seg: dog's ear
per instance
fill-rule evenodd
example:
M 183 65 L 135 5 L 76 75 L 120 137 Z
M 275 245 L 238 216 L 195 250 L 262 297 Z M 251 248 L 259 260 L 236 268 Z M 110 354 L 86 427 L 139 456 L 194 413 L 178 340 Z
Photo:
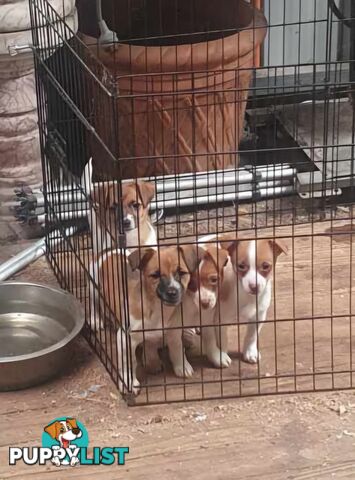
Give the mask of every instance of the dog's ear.
M 118 197 L 117 184 L 110 182 L 103 182 L 94 186 L 92 191 L 91 196 L 93 203 L 106 207 L 108 207 L 113 204 L 118 203 Z
M 79 428 L 78 427 L 76 419 L 72 418 L 66 418 L 66 422 L 69 423 L 69 424 L 72 428 L 73 429 Z
M 206 251 L 199 246 L 195 245 L 186 245 L 178 247 L 181 253 L 184 261 L 190 273 L 193 273 L 197 268 Z
M 190 279 L 188 286 L 188 289 L 193 292 L 197 292 L 198 288 L 198 278 L 196 273 L 192 273 L 194 274 L 191 274 Z
M 156 251 L 152 248 L 145 248 L 143 249 L 139 249 L 135 250 L 129 255 L 128 260 L 131 267 L 132 271 L 134 271 L 138 269 L 142 270 L 147 264 L 152 257 Z
M 222 241 L 220 242 L 222 249 L 228 252 L 228 255 L 232 257 L 233 253 L 236 251 L 239 241 L 235 239 L 233 240 L 228 240 Z
M 91 194 L 91 198 L 93 203 L 99 205 L 106 206 L 107 202 L 108 192 L 109 187 L 107 183 L 105 182 L 106 183 L 102 183 L 93 185 L 92 191 Z
M 206 252 L 205 256 L 210 256 L 212 259 L 218 271 L 221 271 L 226 265 L 228 261 L 229 255 L 228 251 L 226 249 L 214 247 L 210 247 Z
M 137 182 L 137 188 L 144 208 L 146 208 L 154 197 L 155 193 L 155 186 L 153 183 L 149 182 L 145 182 L 139 181 L 141 182 Z
M 271 239 L 273 240 L 269 240 L 269 244 L 270 244 L 276 257 L 276 258 L 282 253 L 286 254 L 286 256 L 288 252 L 288 248 L 284 241 L 280 239 Z
M 44 428 L 44 431 L 50 435 L 52 439 L 57 439 L 57 435 L 59 430 L 61 426 L 60 422 L 56 421 L 48 425 Z

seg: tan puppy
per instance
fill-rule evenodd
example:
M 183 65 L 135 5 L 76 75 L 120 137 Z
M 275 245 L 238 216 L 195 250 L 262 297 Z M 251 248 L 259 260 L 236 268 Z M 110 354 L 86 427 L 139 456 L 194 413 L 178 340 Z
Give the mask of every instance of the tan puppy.
M 118 194 L 118 185 L 115 181 L 92 184 L 92 164 L 90 159 L 84 171 L 81 182 L 87 194 L 91 196 L 94 206 L 89 213 L 88 219 L 92 235 L 93 251 L 95 255 L 109 248 L 118 246 L 119 224 L 119 219 L 122 212 L 123 229 L 126 236 L 126 248 L 149 245 L 153 246 L 157 244 L 156 232 L 150 221 L 149 212 L 149 205 L 155 194 L 155 185 L 149 182 L 139 181 L 127 183 L 122 183 L 122 196 L 121 203 Z
M 174 350 L 177 344 L 176 337 L 181 336 L 181 330 L 177 331 L 168 329 L 163 332 L 163 328 L 170 327 L 170 319 L 176 308 L 181 303 L 190 281 L 191 274 L 198 266 L 198 250 L 192 246 L 184 246 L 178 247 L 161 247 L 159 251 L 149 248 L 134 251 L 128 258 L 133 272 L 139 270 L 136 274 L 132 274 L 128 279 L 126 296 L 128 300 L 129 316 L 129 325 L 122 326 L 123 312 L 124 306 L 122 302 L 123 294 L 122 287 L 124 283 L 122 279 L 122 252 L 116 251 L 107 254 L 101 265 L 99 276 L 100 280 L 99 285 L 103 286 L 103 296 L 110 307 L 112 314 L 118 321 L 120 325 L 117 334 L 117 345 L 120 380 L 119 385 L 121 392 L 126 391 L 129 384 L 129 390 L 135 394 L 139 393 L 140 385 L 136 375 L 137 364 L 136 351 L 138 345 L 148 342 L 155 345 L 155 353 L 157 345 L 167 344 L 174 371 L 179 371 L 183 366 L 175 361 L 181 357 Z

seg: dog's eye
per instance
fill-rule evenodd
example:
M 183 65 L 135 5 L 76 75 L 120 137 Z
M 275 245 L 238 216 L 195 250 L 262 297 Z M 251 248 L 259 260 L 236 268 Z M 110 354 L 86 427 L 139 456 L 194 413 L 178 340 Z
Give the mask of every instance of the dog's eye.
M 263 262 L 261 266 L 261 269 L 265 272 L 269 271 L 271 269 L 271 265 L 267 262 Z
M 238 270 L 241 272 L 246 272 L 248 268 L 248 266 L 244 263 L 239 263 L 238 266 Z
M 216 275 L 210 275 L 209 278 L 209 283 L 213 285 L 216 285 L 218 282 L 218 276 Z
M 111 204 L 109 208 L 111 211 L 115 211 L 116 213 L 117 209 L 118 211 L 119 205 L 118 203 L 115 203 Z
M 65 430 L 63 426 L 62 428 L 61 426 L 60 433 L 64 433 Z
M 140 203 L 136 202 L 132 202 L 130 205 L 131 207 L 137 210 L 140 208 Z
M 158 271 L 156 271 L 151 274 L 150 273 L 150 277 L 154 278 L 155 279 L 161 278 L 160 277 L 160 271 L 156 270 Z
M 177 274 L 181 277 L 188 274 L 188 272 L 183 270 L 180 268 L 177 270 Z

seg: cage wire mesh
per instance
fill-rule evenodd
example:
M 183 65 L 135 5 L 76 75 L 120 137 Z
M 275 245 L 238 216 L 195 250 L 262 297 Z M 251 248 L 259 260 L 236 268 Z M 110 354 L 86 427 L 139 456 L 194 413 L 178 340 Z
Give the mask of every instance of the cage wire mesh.
M 353 388 L 353 336 L 354 306 L 354 144 L 355 2 L 316 0 L 270 0 L 250 2 L 230 0 L 101 1 L 92 13 L 93 2 L 78 1 L 80 33 L 73 32 L 47 0 L 30 0 L 43 166 L 48 258 L 61 285 L 82 300 L 86 313 L 86 336 L 129 404 L 139 404 Z M 68 227 L 75 225 L 75 235 L 68 235 Z

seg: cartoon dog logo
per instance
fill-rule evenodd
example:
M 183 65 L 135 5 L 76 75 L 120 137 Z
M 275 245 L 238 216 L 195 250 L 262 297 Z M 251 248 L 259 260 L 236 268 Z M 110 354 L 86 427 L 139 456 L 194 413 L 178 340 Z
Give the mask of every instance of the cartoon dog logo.
M 58 420 L 51 423 L 44 428 L 44 431 L 51 436 L 51 438 L 57 441 L 59 445 L 54 445 L 51 449 L 59 449 L 61 448 L 66 450 L 71 449 L 75 446 L 71 443 L 82 436 L 82 431 L 79 427 L 75 418 L 66 418 L 63 420 Z M 62 460 L 60 460 L 57 456 L 53 456 L 52 463 L 57 466 L 64 465 L 69 465 L 74 466 L 79 463 L 79 458 L 76 456 L 67 457 Z

